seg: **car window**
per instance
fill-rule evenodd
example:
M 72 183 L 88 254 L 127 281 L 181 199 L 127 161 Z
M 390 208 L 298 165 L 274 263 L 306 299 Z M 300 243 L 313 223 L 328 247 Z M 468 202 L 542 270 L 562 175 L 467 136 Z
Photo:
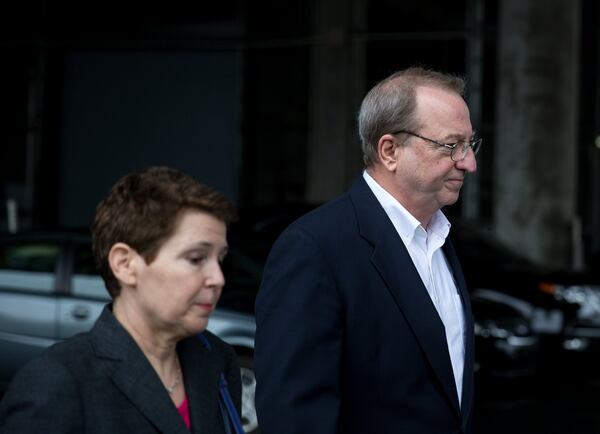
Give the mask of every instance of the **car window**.
M 98 272 L 95 266 L 90 244 L 78 244 L 75 250 L 74 267 L 71 285 L 72 294 L 76 296 L 95 298 L 105 300 L 109 300 L 110 298 L 103 281 Z
M 53 292 L 55 287 L 55 274 L 60 251 L 60 245 L 49 243 L 19 243 L 17 244 L 9 244 L 0 246 L 0 289 L 4 289 L 28 291 L 47 293 Z

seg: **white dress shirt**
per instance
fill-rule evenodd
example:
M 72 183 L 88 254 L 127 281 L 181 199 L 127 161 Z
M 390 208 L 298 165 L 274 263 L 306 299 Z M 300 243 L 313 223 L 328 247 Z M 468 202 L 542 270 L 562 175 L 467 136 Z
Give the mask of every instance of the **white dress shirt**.
M 459 402 L 461 402 L 464 364 L 464 313 L 461 297 L 457 290 L 453 275 L 441 248 L 449 232 L 451 225 L 443 213 L 439 210 L 434 215 L 426 229 L 389 193 L 378 184 L 365 170 L 363 177 L 390 219 L 407 249 L 437 312 L 445 328 L 446 339 L 453 371 Z

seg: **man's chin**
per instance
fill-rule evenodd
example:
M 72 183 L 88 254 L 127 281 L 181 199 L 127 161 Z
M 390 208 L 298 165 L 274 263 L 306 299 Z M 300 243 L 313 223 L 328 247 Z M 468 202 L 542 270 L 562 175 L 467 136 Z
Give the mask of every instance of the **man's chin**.
M 444 196 L 442 201 L 441 202 L 443 206 L 447 206 L 452 205 L 458 201 L 459 195 L 459 191 L 448 191 Z
M 463 180 L 455 179 L 449 179 L 451 180 L 446 180 L 445 183 L 446 188 L 450 191 L 456 192 L 458 193 L 462 187 L 462 186 L 464 182 Z

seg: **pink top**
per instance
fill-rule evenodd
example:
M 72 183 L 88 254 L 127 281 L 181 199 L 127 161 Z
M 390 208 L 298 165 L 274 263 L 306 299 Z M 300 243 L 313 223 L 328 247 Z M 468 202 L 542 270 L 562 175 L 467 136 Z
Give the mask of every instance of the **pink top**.
M 185 424 L 190 431 L 191 429 L 191 425 L 189 409 L 188 400 L 187 396 L 186 396 L 183 402 L 176 408 L 183 419 Z

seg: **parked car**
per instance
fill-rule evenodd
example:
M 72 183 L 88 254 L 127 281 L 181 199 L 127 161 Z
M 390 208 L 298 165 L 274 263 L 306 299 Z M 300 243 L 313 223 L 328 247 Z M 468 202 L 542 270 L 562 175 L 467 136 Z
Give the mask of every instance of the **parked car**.
M 93 261 L 89 235 L 72 232 L 55 232 L 7 236 L 0 239 L 0 391 L 5 389 L 16 370 L 47 347 L 76 334 L 90 329 L 104 306 L 110 299 L 102 280 L 96 271 Z M 257 433 L 258 424 L 254 404 L 254 392 L 256 383 L 253 368 L 255 321 L 252 315 L 229 308 L 226 303 L 220 303 L 209 321 L 208 329 L 234 347 L 238 355 L 242 378 L 242 419 L 246 433 Z
M 540 336 L 532 330 L 530 321 L 505 300 L 485 290 L 475 290 L 470 293 L 471 304 L 474 316 L 475 352 L 475 370 L 478 383 L 484 383 L 489 381 L 519 379 L 532 376 L 537 370 L 539 366 L 540 344 Z
M 569 353 L 600 354 L 600 276 L 585 271 L 563 270 L 556 270 L 536 264 L 503 245 L 491 234 L 463 225 L 456 225 L 453 229 L 453 240 L 462 265 L 467 282 L 473 294 L 483 294 L 487 298 L 510 306 L 529 322 L 531 330 L 542 337 L 542 351 L 546 353 L 545 359 L 549 360 L 558 355 Z

